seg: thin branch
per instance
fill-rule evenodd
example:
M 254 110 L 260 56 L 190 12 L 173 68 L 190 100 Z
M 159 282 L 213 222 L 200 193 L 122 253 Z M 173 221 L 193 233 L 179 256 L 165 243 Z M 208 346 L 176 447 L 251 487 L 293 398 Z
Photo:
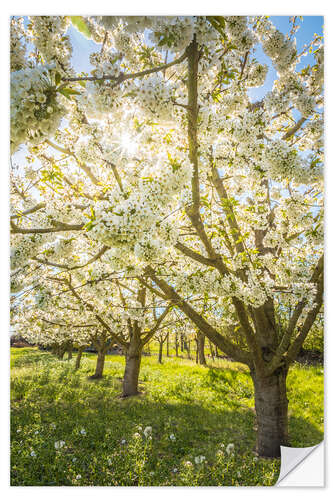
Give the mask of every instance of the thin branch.
M 117 78 L 113 75 L 106 75 L 99 77 L 83 77 L 65 78 L 61 80 L 64 82 L 93 81 L 105 81 L 110 80 L 115 81 L 115 85 L 121 84 L 123 82 L 130 79 L 134 79 L 154 73 L 161 71 L 164 71 L 170 67 L 175 66 L 173 65 L 179 64 L 185 60 L 187 56 L 187 51 L 185 51 L 182 56 L 166 64 L 145 70 L 134 73 L 128 74 L 121 73 Z

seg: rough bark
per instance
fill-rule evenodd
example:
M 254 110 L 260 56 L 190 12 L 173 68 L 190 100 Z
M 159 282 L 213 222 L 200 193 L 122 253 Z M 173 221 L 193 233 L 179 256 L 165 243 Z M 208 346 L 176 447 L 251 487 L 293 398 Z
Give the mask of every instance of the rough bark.
M 197 346 L 198 360 L 199 364 L 204 365 L 206 365 L 206 362 L 204 350 L 205 342 L 205 336 L 200 332 L 198 332 L 197 337 Z
M 287 368 L 280 368 L 271 375 L 263 377 L 253 372 L 251 374 L 253 380 L 255 393 L 255 405 L 257 424 L 257 451 L 260 456 L 265 457 L 280 457 L 280 445 L 288 446 L 288 401 L 286 393 L 286 386 Z
M 78 351 L 77 358 L 76 356 L 75 370 L 78 370 L 80 368 L 81 358 L 82 358 L 83 348 L 79 348 Z
M 69 347 L 67 353 L 68 351 L 68 358 L 66 359 L 71 360 L 72 358 L 72 354 L 73 348 L 71 347 Z
M 124 377 L 123 382 L 123 388 L 122 397 L 128 397 L 137 395 L 139 393 L 138 388 L 138 383 L 141 360 L 142 351 L 142 347 L 138 339 L 131 339 L 130 343 L 127 349 L 126 356 L 126 361 Z
M 175 346 L 176 356 L 177 358 L 179 354 L 178 353 L 179 344 L 178 341 L 178 336 L 176 332 L 175 339 Z

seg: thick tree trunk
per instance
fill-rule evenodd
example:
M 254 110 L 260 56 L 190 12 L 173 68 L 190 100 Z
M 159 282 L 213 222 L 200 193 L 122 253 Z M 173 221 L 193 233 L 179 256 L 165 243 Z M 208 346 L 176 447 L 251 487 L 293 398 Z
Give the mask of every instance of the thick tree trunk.
M 199 364 L 204 365 L 206 365 L 205 353 L 204 352 L 205 340 L 205 336 L 200 332 L 198 332 L 197 337 L 197 348 L 198 358 Z
M 71 360 L 72 358 L 72 354 L 73 348 L 71 347 L 69 348 L 68 349 L 68 358 L 66 359 Z
M 126 353 L 126 361 L 124 377 L 123 382 L 123 391 L 122 396 L 127 397 L 136 395 L 139 393 L 138 388 L 138 384 L 140 368 L 141 360 L 142 348 L 138 340 L 132 339 Z
M 163 342 L 160 341 L 159 344 L 159 349 L 158 362 L 161 363 L 162 363 L 163 347 Z
M 105 349 L 104 351 L 103 349 L 98 351 L 96 366 L 94 375 L 89 378 L 94 379 L 98 379 L 102 378 L 103 374 L 104 367 L 105 361 Z
M 280 457 L 280 445 L 288 446 L 288 401 L 286 393 L 286 384 L 287 370 L 283 368 L 276 371 L 274 374 L 267 377 L 259 377 L 256 373 L 251 373 L 254 385 L 255 393 L 255 404 L 257 424 L 257 451 L 260 456 L 265 457 Z
M 79 348 L 78 351 L 78 353 L 76 359 L 75 370 L 77 370 L 81 367 L 80 366 L 83 350 L 83 348 Z

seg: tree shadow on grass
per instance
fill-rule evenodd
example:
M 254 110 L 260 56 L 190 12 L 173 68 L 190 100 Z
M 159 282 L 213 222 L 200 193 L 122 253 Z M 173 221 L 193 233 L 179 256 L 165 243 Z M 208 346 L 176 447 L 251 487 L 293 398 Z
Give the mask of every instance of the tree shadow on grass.
M 138 473 L 134 474 L 146 442 L 142 430 L 152 426 L 152 439 L 146 460 L 151 470 L 155 472 L 155 484 L 183 484 L 172 471 L 181 467 L 183 461 L 193 460 L 195 456 L 204 455 L 209 462 L 197 485 L 232 485 L 232 465 L 227 475 L 223 467 L 216 469 L 216 453 L 222 443 L 235 445 L 235 461 L 239 460 L 238 469 L 249 460 L 249 475 L 246 485 L 261 484 L 267 472 L 273 485 L 279 473 L 276 462 L 264 460 L 260 474 L 252 462 L 255 445 L 254 414 L 248 408 L 216 409 L 209 410 L 197 404 L 177 402 L 153 402 L 148 396 L 123 400 L 116 399 L 119 387 L 111 378 L 89 383 L 89 394 L 83 386 L 67 385 L 60 396 L 50 387 L 54 399 L 46 402 L 41 394 L 35 399 L 23 399 L 14 408 L 12 414 L 12 485 L 72 485 L 71 477 L 76 472 L 83 477 L 85 485 L 138 485 Z M 308 441 L 301 446 L 307 446 L 322 439 L 319 431 L 305 420 L 291 417 L 291 431 L 297 435 L 298 442 L 303 435 Z M 133 434 L 140 432 L 141 446 L 136 452 Z M 54 443 L 61 440 L 67 443 L 61 453 L 55 450 Z M 26 448 L 35 450 L 37 457 L 33 460 L 22 452 Z M 107 466 L 110 455 L 114 468 Z M 17 428 L 24 429 L 24 433 L 17 434 Z M 36 438 L 35 429 L 39 432 Z M 51 424 L 56 424 L 55 430 Z M 74 466 L 72 458 L 76 459 Z

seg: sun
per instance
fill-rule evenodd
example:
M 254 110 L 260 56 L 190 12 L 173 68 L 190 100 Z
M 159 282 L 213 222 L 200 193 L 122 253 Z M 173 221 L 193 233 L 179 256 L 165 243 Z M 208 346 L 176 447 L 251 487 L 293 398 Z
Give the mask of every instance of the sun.
M 120 146 L 122 150 L 126 153 L 131 155 L 136 153 L 136 152 L 138 148 L 138 144 L 128 133 L 124 133 L 121 137 L 120 142 Z

